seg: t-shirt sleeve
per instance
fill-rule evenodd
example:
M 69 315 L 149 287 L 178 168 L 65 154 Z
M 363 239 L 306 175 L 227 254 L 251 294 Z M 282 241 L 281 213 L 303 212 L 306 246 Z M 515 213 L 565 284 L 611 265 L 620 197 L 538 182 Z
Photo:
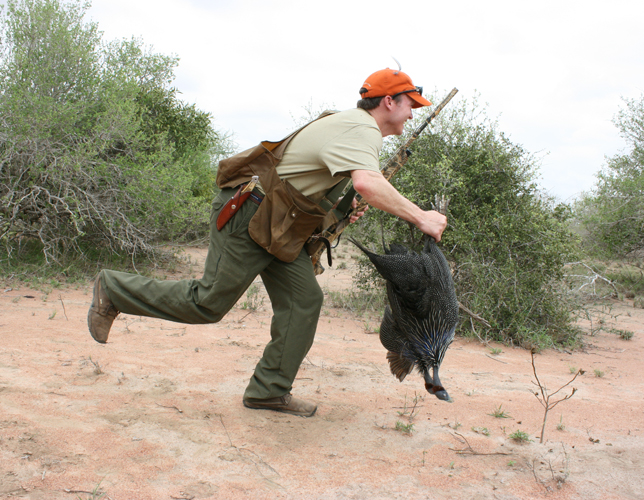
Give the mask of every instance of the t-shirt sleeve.
M 373 127 L 356 126 L 335 137 L 324 145 L 320 152 L 320 159 L 328 168 L 332 176 L 340 175 L 344 176 L 349 175 L 351 170 L 366 170 L 379 171 L 379 155 L 382 144 L 382 136 L 379 130 Z

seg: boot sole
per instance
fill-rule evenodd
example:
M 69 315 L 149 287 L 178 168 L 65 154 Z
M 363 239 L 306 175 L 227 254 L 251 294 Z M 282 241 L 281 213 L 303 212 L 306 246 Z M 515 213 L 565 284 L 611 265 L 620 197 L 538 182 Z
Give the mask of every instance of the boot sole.
M 312 412 L 308 413 L 302 412 L 298 412 L 293 410 L 289 410 L 285 408 L 281 408 L 277 406 L 252 406 L 243 399 L 243 406 L 250 409 L 259 410 L 269 410 L 288 414 L 297 416 L 306 417 L 311 417 L 315 414 L 317 410 L 317 405 Z

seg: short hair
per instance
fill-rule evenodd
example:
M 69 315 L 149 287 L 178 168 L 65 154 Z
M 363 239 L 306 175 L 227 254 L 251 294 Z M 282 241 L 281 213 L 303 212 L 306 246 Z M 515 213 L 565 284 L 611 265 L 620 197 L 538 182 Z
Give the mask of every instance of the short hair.
M 379 96 L 381 97 L 363 98 L 357 102 L 357 108 L 363 109 L 367 111 L 377 108 L 380 104 L 380 103 L 384 96 Z M 399 94 L 394 97 L 394 100 L 398 105 L 402 99 L 402 94 Z M 364 87 L 360 89 L 360 94 L 362 94 L 368 91 Z

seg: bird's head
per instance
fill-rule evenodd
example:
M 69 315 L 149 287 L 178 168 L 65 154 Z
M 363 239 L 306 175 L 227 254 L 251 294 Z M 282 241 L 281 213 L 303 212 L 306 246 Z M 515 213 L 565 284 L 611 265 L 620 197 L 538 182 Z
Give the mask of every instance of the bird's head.
M 428 393 L 432 394 L 441 400 L 448 402 L 454 402 L 451 398 L 448 393 L 442 385 L 438 373 L 438 366 L 434 365 L 432 368 L 433 375 L 431 377 L 428 370 L 423 373 L 425 381 L 425 387 Z

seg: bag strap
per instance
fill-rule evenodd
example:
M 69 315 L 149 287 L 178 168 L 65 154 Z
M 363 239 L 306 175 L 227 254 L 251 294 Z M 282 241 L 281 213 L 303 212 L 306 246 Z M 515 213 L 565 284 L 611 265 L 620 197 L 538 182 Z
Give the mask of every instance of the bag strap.
M 349 178 L 345 178 L 339 182 L 326 193 L 324 197 L 320 200 L 318 204 L 327 212 L 334 210 L 339 210 L 340 205 L 343 204 L 344 198 L 338 204 L 338 200 L 342 194 L 347 185 L 349 184 L 350 180 Z
M 338 204 L 337 200 L 339 199 L 346 187 L 350 182 L 351 178 L 345 178 L 338 183 L 328 191 L 322 199 L 317 203 L 321 208 L 327 212 L 333 212 L 336 217 L 340 220 L 346 216 L 356 193 L 352 187 Z M 291 139 L 304 128 L 317 120 L 336 113 L 337 111 L 326 110 L 313 120 L 298 129 L 282 142 L 286 141 L 280 153 L 282 154 Z

